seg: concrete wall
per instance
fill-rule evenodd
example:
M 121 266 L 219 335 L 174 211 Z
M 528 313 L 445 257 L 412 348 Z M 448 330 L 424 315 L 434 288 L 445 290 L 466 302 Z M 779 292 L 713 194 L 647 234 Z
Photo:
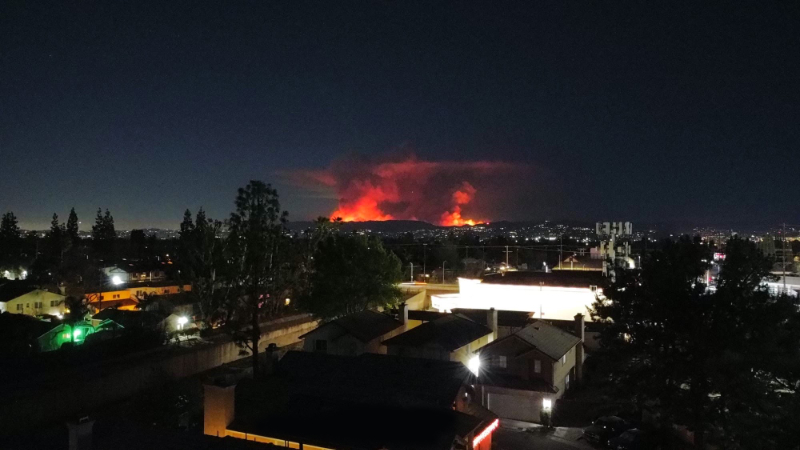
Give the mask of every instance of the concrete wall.
M 240 348 L 226 337 L 189 348 L 167 348 L 163 347 L 101 363 L 73 368 L 62 372 L 49 374 L 47 378 L 31 383 L 24 380 L 17 383 L 6 383 L 0 394 L 0 404 L 4 405 L 0 410 L 0 436 L 5 428 L 19 432 L 54 423 L 68 418 L 132 396 L 142 390 L 163 384 L 173 379 L 188 377 L 248 356 L 240 355 Z M 280 347 L 299 342 L 298 337 L 316 327 L 319 321 L 309 319 L 303 321 L 303 315 L 292 321 L 282 318 L 279 324 L 271 323 L 271 330 L 264 333 L 258 347 L 262 350 L 273 342 Z

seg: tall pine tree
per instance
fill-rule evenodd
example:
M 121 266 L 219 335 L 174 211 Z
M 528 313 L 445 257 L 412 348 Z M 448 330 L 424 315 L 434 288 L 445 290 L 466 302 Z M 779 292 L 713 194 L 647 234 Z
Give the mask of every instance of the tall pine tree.
M 79 222 L 78 217 L 73 206 L 70 211 L 66 225 L 66 236 L 69 240 L 71 245 L 75 245 L 79 239 Z

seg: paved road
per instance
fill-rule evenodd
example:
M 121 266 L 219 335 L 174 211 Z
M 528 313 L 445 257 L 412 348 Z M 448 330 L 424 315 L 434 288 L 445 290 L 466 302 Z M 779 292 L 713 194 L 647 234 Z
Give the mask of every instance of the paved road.
M 547 432 L 536 429 L 525 431 L 515 427 L 502 426 L 493 434 L 493 450 L 574 450 L 578 449 L 583 450 L 593 449 L 588 444 L 577 438 L 580 436 L 580 429 L 561 428 Z

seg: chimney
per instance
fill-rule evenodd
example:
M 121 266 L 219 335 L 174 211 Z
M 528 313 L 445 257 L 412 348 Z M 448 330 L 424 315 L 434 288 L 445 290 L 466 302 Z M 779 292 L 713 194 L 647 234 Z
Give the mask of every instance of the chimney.
M 276 343 L 270 343 L 264 351 L 265 355 L 264 371 L 264 375 L 272 375 L 276 372 L 280 356 L 277 345 Z
M 574 316 L 575 324 L 575 334 L 580 340 L 576 347 L 575 377 L 577 383 L 581 383 L 583 376 L 584 347 L 585 331 L 584 315 L 579 313 Z
M 408 305 L 404 302 L 400 307 L 399 320 L 401 320 L 406 330 L 408 328 L 409 314 L 409 309 Z
M 495 341 L 498 337 L 498 313 L 496 309 L 492 308 L 487 311 L 487 325 L 493 332 L 489 342 Z
M 94 421 L 87 416 L 84 416 L 75 421 L 69 421 L 67 424 L 69 435 L 69 450 L 91 450 L 92 446 L 92 432 Z
M 204 384 L 204 434 L 215 436 L 222 438 L 226 437 L 227 427 L 233 422 L 235 415 L 235 392 L 236 384 L 232 384 L 226 383 L 223 379 L 219 379 L 210 384 Z

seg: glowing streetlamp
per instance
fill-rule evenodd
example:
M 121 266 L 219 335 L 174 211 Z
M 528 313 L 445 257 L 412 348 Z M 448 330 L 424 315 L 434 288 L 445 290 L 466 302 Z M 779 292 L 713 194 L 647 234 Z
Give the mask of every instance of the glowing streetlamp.
M 479 374 L 481 363 L 480 359 L 478 355 L 474 355 L 468 362 L 467 368 L 476 376 L 480 375 Z
M 188 318 L 184 316 L 182 316 L 177 319 L 178 327 L 179 331 L 180 329 L 181 331 L 188 322 Z

